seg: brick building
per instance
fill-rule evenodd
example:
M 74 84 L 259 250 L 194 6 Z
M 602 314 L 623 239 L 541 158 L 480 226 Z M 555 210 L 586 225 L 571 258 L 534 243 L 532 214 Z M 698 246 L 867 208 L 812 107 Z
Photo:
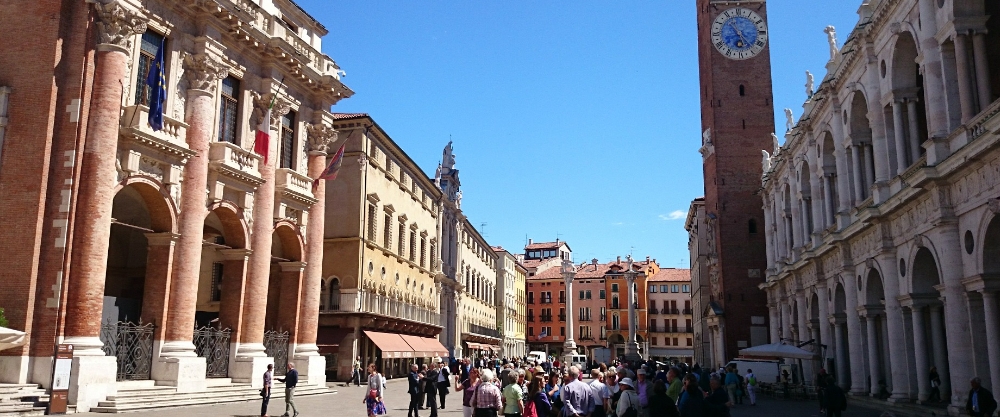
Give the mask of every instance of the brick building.
M 693 365 L 694 356 L 693 351 L 694 339 L 691 291 L 691 274 L 689 269 L 662 268 L 647 279 L 647 291 L 649 324 L 649 357 L 661 360 L 676 359 Z
M 0 4 L 0 25 L 15 35 L 0 39 L 0 181 L 0 211 L 5 212 L 0 240 L 5 266 L 0 271 L 0 302 L 13 328 L 28 332 L 27 345 L 0 352 L 0 382 L 49 384 L 55 341 L 75 346 L 69 401 L 85 412 L 118 391 L 122 380 L 148 380 L 183 391 L 204 391 L 210 386 L 235 382 L 258 384 L 267 363 L 297 362 L 304 384 L 322 384 L 325 365 L 315 340 L 320 298 L 324 183 L 313 189 L 311 183 L 327 164 L 327 153 L 336 138 L 329 107 L 353 93 L 341 83 L 339 66 L 319 51 L 327 29 L 290 0 L 169 2 L 108 1 L 104 2 L 37 1 L 28 8 L 19 3 Z M 163 52 L 165 91 L 163 128 L 155 132 L 147 122 L 150 99 L 145 76 L 158 52 Z M 246 150 L 253 147 L 255 127 L 263 121 L 271 136 L 268 160 Z M 262 119 L 273 102 L 270 120 Z
M 607 293 L 606 307 L 607 311 L 607 327 L 606 336 L 612 359 L 626 356 L 626 345 L 629 341 L 631 320 L 629 314 L 629 290 L 626 276 L 629 263 L 622 261 L 621 257 L 617 257 L 615 261 L 608 264 L 605 273 L 605 289 Z M 659 266 L 648 257 L 645 261 L 637 261 L 632 263 L 632 272 L 637 275 L 632 288 L 635 294 L 636 334 L 636 340 L 639 345 L 640 354 L 644 356 L 648 354 L 647 312 L 646 283 L 648 277 L 659 271 Z

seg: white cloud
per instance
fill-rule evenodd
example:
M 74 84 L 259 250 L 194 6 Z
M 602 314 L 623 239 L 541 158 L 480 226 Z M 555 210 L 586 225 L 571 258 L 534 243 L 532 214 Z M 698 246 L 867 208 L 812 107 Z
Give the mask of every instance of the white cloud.
M 661 220 L 669 221 L 667 220 L 674 220 L 685 219 L 687 215 L 687 212 L 680 210 L 676 210 L 668 214 L 662 214 L 658 216 Z

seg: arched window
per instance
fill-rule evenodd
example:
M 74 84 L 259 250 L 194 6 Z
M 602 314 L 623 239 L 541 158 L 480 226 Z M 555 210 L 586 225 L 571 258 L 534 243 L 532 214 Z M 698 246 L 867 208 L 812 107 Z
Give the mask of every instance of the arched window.
M 329 310 L 333 310 L 337 311 L 340 310 L 340 302 L 341 296 L 339 278 L 333 278 L 330 283 L 329 296 Z
M 328 287 L 325 280 L 321 280 L 321 291 L 320 310 L 322 311 L 328 309 L 328 299 L 329 301 Z
M 756 219 L 749 219 L 748 224 L 748 232 L 751 234 L 756 234 L 758 231 L 757 224 L 755 220 Z

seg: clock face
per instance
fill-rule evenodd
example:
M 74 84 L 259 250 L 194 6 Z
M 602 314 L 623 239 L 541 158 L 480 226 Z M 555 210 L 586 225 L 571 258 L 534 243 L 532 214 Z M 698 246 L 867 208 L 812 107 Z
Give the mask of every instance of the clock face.
M 730 59 L 741 60 L 752 58 L 762 51 L 767 42 L 767 28 L 765 20 L 751 10 L 743 8 L 731 8 L 720 14 L 714 21 L 711 28 L 712 42 L 718 51 Z

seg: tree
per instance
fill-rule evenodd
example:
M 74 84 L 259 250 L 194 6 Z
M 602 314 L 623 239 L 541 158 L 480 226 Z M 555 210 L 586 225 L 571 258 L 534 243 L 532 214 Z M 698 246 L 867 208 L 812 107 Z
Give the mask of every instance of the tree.
M 0 327 L 6 327 L 8 326 L 8 322 L 4 314 L 4 309 L 0 307 Z

